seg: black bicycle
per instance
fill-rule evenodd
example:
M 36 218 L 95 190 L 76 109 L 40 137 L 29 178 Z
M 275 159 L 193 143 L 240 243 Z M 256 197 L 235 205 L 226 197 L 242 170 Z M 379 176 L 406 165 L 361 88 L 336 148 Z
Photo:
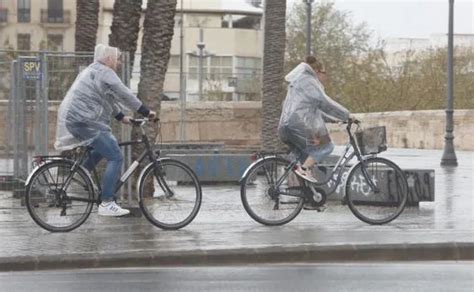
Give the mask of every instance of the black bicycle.
M 100 205 L 100 184 L 96 184 L 89 171 L 81 165 L 92 149 L 91 147 L 80 147 L 75 149 L 73 157 L 57 156 L 38 156 L 34 158 L 36 166 L 26 181 L 26 190 L 25 201 L 29 214 L 38 225 L 51 232 L 65 232 L 73 230 L 83 224 L 89 216 L 95 204 Z M 154 225 L 166 230 L 175 230 L 183 227 L 191 223 L 198 213 L 202 199 L 201 185 L 193 170 L 180 161 L 168 158 L 161 158 L 159 150 L 154 150 L 154 143 L 150 143 L 144 127 L 150 121 L 158 122 L 158 119 L 144 119 L 131 119 L 132 126 L 140 126 L 142 133 L 141 140 L 119 143 L 120 146 L 144 144 L 146 150 L 138 157 L 122 175 L 117 184 L 116 193 L 138 168 L 141 163 L 148 158 L 150 162 L 143 168 L 139 176 L 137 190 L 139 197 L 139 205 L 146 218 Z M 95 168 L 92 172 L 97 183 L 98 176 Z
M 301 211 L 305 202 L 322 206 L 326 201 L 327 195 L 334 193 L 340 183 L 344 183 L 345 177 L 345 195 L 343 201 L 357 218 L 369 224 L 385 224 L 397 218 L 403 211 L 407 202 L 408 186 L 406 178 L 402 170 L 393 162 L 385 158 L 377 157 L 377 154 L 387 149 L 385 142 L 385 127 L 378 127 L 361 131 L 358 122 L 348 121 L 346 127 L 349 139 L 343 154 L 328 175 L 318 183 L 310 183 L 296 176 L 294 172 L 302 154 L 298 155 L 291 161 L 278 155 L 262 153 L 258 155 L 259 159 L 249 166 L 241 178 L 241 199 L 246 212 L 256 221 L 265 225 L 283 225 L 294 219 Z M 347 171 L 350 162 L 355 156 L 358 161 Z M 352 124 L 357 124 L 357 129 L 354 136 L 352 132 Z

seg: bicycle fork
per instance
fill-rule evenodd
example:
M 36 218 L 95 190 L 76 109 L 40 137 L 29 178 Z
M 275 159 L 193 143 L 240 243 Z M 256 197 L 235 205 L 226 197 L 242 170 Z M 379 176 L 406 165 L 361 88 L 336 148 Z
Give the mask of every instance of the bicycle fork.
M 367 170 L 367 168 L 365 162 L 366 161 L 361 160 L 361 170 L 363 175 L 372 191 L 377 194 L 378 193 L 380 192 L 380 189 L 376 186 Z

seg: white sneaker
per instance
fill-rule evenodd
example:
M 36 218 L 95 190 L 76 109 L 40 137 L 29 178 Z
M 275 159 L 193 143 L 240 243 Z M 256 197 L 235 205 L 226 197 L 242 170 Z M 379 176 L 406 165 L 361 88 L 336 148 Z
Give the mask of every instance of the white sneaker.
M 113 201 L 111 202 L 102 202 L 99 206 L 98 211 L 98 215 L 103 216 L 109 216 L 116 217 L 126 215 L 130 213 L 130 211 L 122 208 Z

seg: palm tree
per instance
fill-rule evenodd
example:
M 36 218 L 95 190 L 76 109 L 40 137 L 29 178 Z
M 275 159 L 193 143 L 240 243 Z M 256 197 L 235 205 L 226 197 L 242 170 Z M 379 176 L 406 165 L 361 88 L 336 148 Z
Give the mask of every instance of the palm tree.
M 109 35 L 109 45 L 119 48 L 121 51 L 128 52 L 130 56 L 130 74 L 133 67 L 135 54 L 140 27 L 141 8 L 142 0 L 115 0 L 114 6 L 113 17 L 111 28 L 111 32 Z
M 75 51 L 82 51 L 93 52 L 96 44 L 96 39 L 98 27 L 99 0 L 77 0 L 76 5 L 77 16 L 76 19 L 75 44 Z
M 282 148 L 282 144 L 279 139 L 277 129 L 280 116 L 284 90 L 283 85 L 284 63 L 285 44 L 286 34 L 285 35 L 286 0 L 273 0 L 269 1 L 265 1 L 264 12 L 264 46 L 263 69 L 263 83 L 262 106 L 262 131 L 261 136 L 264 149 L 268 151 L 276 151 Z
M 171 43 L 174 32 L 174 19 L 176 11 L 177 0 L 149 0 L 145 14 L 143 39 L 142 44 L 142 51 L 140 81 L 138 87 L 138 97 L 142 100 L 151 108 L 156 111 L 158 115 L 161 107 L 161 101 L 160 94 L 162 94 L 165 77 L 170 56 Z
M 161 106 L 161 96 L 170 55 L 171 43 L 174 32 L 174 19 L 176 11 L 177 0 L 148 0 L 147 6 L 145 14 L 143 39 L 142 42 L 142 56 L 140 65 L 141 69 L 140 76 L 140 81 L 138 87 L 138 97 L 153 110 L 155 110 L 159 117 Z M 156 129 L 149 127 L 148 136 L 152 139 L 156 139 L 157 133 Z M 139 156 L 141 151 L 140 147 L 134 147 L 131 154 L 135 158 Z M 141 134 L 135 127 L 132 132 L 132 137 L 136 139 Z M 147 194 L 152 194 L 152 184 L 145 186 Z

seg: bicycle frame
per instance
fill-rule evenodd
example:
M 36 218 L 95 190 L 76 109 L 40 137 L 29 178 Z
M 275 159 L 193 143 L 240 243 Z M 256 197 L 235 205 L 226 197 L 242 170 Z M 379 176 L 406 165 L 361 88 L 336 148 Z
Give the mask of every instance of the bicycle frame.
M 129 167 L 122 175 L 118 181 L 116 187 L 114 194 L 116 194 L 124 184 L 137 169 L 140 164 L 148 157 L 151 162 L 155 164 L 155 169 L 161 170 L 161 169 L 157 160 L 160 154 L 153 151 L 153 145 L 151 145 L 149 140 L 143 127 L 145 120 L 138 122 L 131 122 L 140 126 L 142 132 L 142 136 L 141 140 L 128 141 L 119 143 L 119 147 L 123 147 L 133 145 L 138 145 L 142 144 L 145 145 L 145 149 L 137 159 Z M 82 165 L 92 149 L 93 148 L 87 147 L 85 152 L 81 156 L 80 158 L 75 160 L 70 172 L 64 183 L 62 191 L 63 190 L 67 189 L 74 175 L 79 167 L 81 167 L 85 170 Z M 155 176 L 160 186 L 165 191 L 167 195 L 171 195 L 172 191 L 163 179 L 161 179 L 162 172 L 156 173 L 155 171 Z M 94 180 L 89 176 L 94 187 L 97 187 L 100 194 L 101 189 L 96 169 L 95 168 L 91 171 L 94 175 Z M 78 201 L 100 203 L 100 198 L 98 197 L 93 200 L 81 198 L 67 196 L 67 199 Z
M 328 184 L 331 180 L 335 183 L 329 190 L 327 194 L 329 195 L 335 192 L 338 186 L 342 182 L 343 171 L 351 160 L 356 157 L 361 164 L 368 157 L 373 157 L 373 155 L 363 156 L 361 153 L 355 138 L 351 131 L 352 123 L 348 123 L 346 128 L 349 138 L 349 142 L 345 146 L 343 153 L 335 165 L 330 172 L 330 173 L 326 180 L 316 183 L 312 183 L 311 185 L 318 188 Z M 290 162 L 282 176 L 274 184 L 277 190 L 289 175 L 291 170 L 293 170 L 296 166 L 301 157 L 298 157 Z M 377 187 L 373 182 L 368 173 L 365 167 L 362 167 L 363 174 L 372 190 L 378 191 Z M 273 178 L 268 172 L 264 164 L 265 174 L 268 181 L 273 185 Z M 285 192 L 278 192 L 281 194 L 300 197 L 300 195 L 293 194 Z M 262 157 L 259 161 L 273 157 L 277 157 L 274 155 L 272 156 Z M 336 178 L 333 177 L 337 174 Z M 353 152 L 350 152 L 352 148 Z

